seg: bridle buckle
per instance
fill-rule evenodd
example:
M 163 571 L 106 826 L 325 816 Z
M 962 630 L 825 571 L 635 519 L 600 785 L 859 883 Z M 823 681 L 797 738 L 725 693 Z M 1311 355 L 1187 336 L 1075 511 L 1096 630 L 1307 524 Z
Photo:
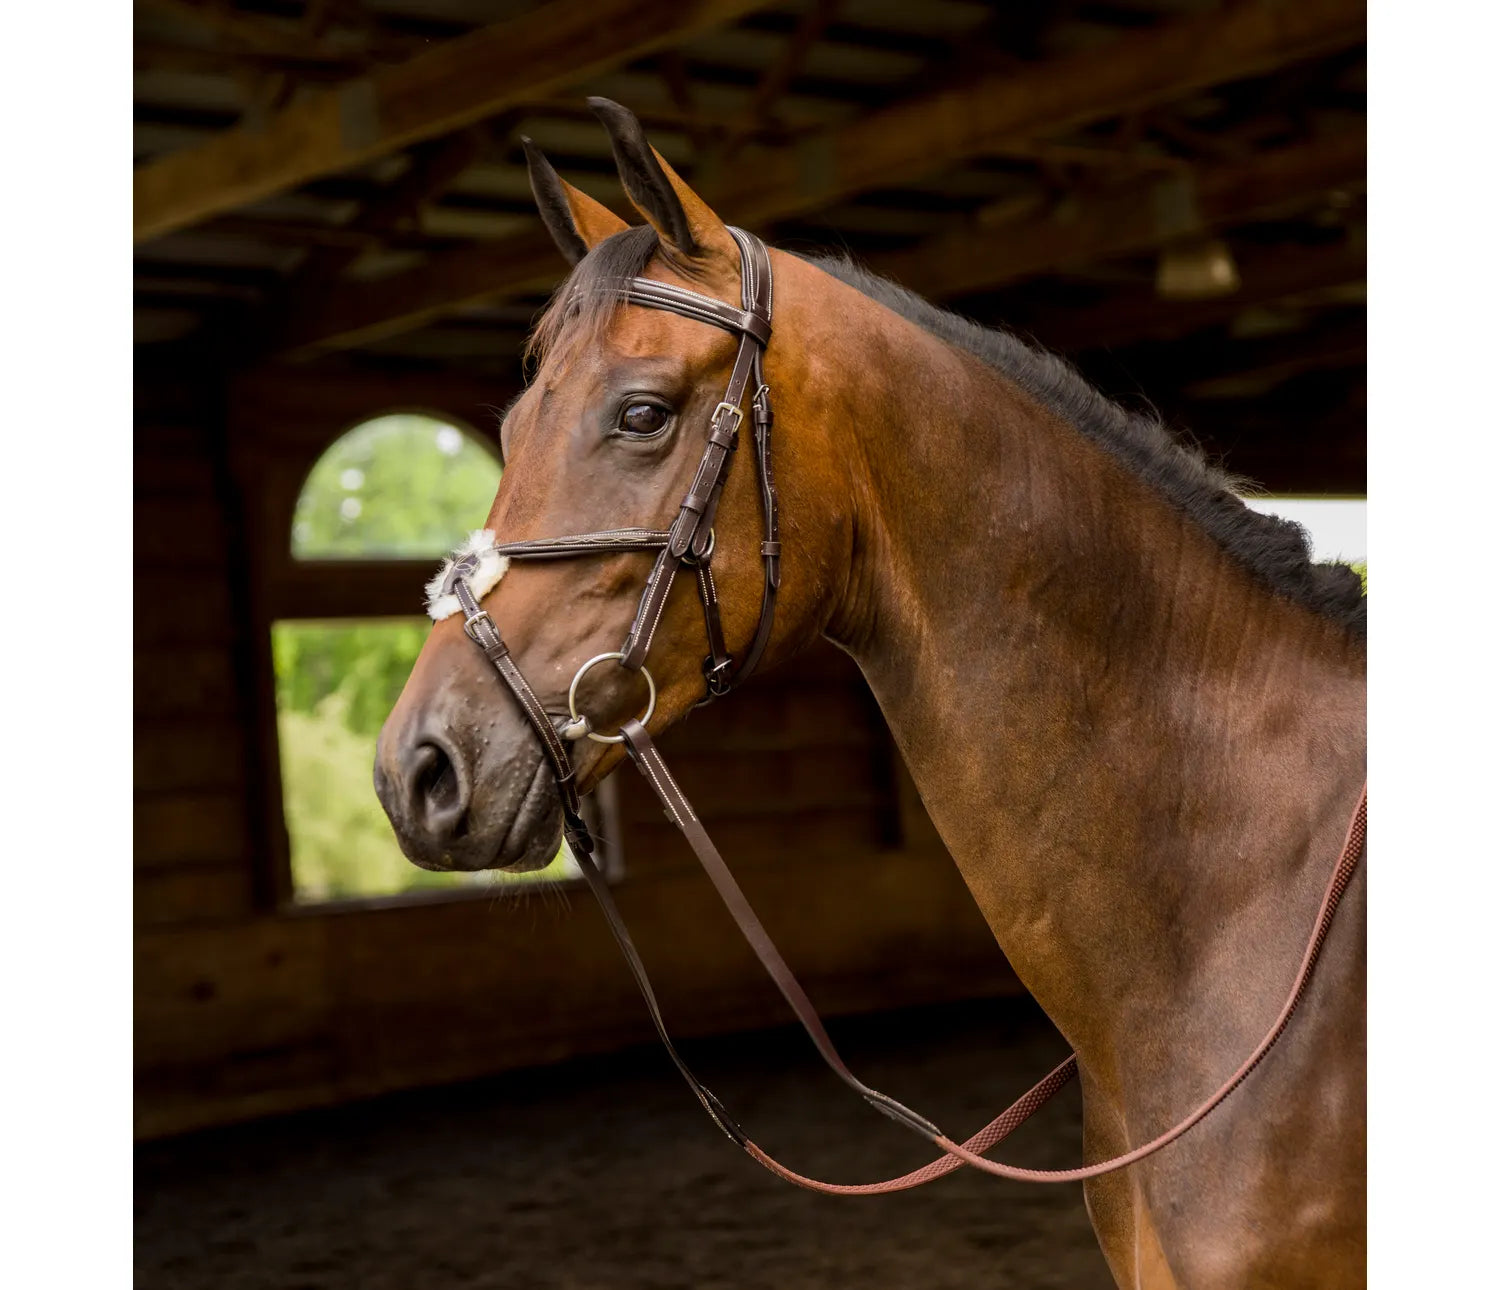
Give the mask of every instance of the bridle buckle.
M 739 405 L 724 401 L 720 401 L 713 410 L 710 418 L 711 422 L 717 424 L 721 414 L 728 414 L 734 418 L 733 423 L 730 427 L 731 434 L 737 436 L 741 424 L 744 418 L 744 411 Z
M 482 607 L 464 619 L 463 628 L 466 635 L 477 644 L 484 646 L 478 635 L 476 625 L 481 623 L 488 628 L 493 635 L 498 636 L 498 632 L 490 616 Z
M 716 662 L 712 656 L 707 656 L 703 662 L 702 669 L 708 691 L 713 698 L 722 698 L 731 691 L 730 672 L 733 666 L 733 658 L 726 657 Z

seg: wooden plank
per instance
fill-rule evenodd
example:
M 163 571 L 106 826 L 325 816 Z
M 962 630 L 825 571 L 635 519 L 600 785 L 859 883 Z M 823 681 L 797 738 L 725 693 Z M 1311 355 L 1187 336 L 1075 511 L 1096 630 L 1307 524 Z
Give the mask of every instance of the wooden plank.
M 1142 31 L 1087 53 L 985 77 L 861 116 L 849 125 L 805 137 L 793 149 L 747 151 L 726 172 L 701 177 L 701 192 L 727 218 L 752 227 L 821 209 L 861 191 L 900 184 L 1003 148 L 1009 141 L 1033 139 L 1182 97 L 1202 88 L 1262 73 L 1279 66 L 1356 45 L 1364 38 L 1365 8 L 1361 0 L 1301 0 L 1296 4 L 1242 4 Z M 557 281 L 564 268 L 549 239 L 538 230 L 503 242 L 439 254 L 422 266 L 371 284 L 353 284 L 330 293 L 322 309 L 298 322 L 282 341 L 288 350 L 349 347 L 418 326 L 443 312 Z
M 136 570 L 149 569 L 213 571 L 220 577 L 227 576 L 229 532 L 223 507 L 213 495 L 184 497 L 157 495 L 137 498 L 133 514 L 133 560 Z
M 1365 180 L 1366 142 L 1362 132 L 1342 134 L 1206 170 L 1200 174 L 1166 177 L 1119 191 L 1097 194 L 1023 221 L 992 228 L 975 225 L 937 237 L 911 250 L 869 257 L 873 269 L 933 299 L 994 289 L 1013 281 L 1158 247 L 1186 233 L 1245 221 Z
M 330 348 L 348 348 L 401 334 L 465 305 L 479 303 L 495 295 L 549 289 L 566 269 L 549 234 L 539 227 L 525 234 L 434 255 L 418 268 L 373 281 L 347 283 L 330 291 L 289 324 L 273 348 L 296 358 Z
M 193 792 L 207 790 L 240 790 L 246 785 L 246 764 L 243 747 L 246 733 L 241 723 L 225 716 L 216 718 L 193 715 L 191 720 L 167 721 L 142 720 L 138 711 L 134 734 L 134 788 L 137 793 Z
M 248 1054 L 330 1034 L 332 998 L 328 986 L 325 942 L 328 926 L 323 920 L 282 917 L 261 919 L 227 928 L 192 928 L 138 933 L 135 945 L 135 1058 L 138 1069 L 186 1062 L 219 1063 L 236 1054 Z
M 144 1135 L 454 1079 L 650 1040 L 649 1023 L 602 919 L 582 892 L 567 904 L 529 897 L 374 910 L 310 913 L 207 930 L 144 935 L 137 967 L 138 1131 Z M 883 853 L 847 846 L 812 864 L 800 853 L 771 866 L 746 866 L 744 887 L 817 1003 L 833 1014 L 1016 991 L 1019 986 L 947 857 Z M 701 875 L 684 873 L 621 883 L 616 896 L 649 961 L 675 1032 L 687 1037 L 788 1021 L 786 1010 Z
M 770 688 L 745 703 L 716 704 L 693 712 L 662 740 L 669 757 L 698 757 L 722 752 L 759 753 L 811 747 L 850 747 L 868 750 L 876 736 L 868 695 L 859 687 L 798 686 L 787 684 Z
M 1029 334 L 1049 348 L 1073 353 L 1178 337 L 1225 323 L 1247 309 L 1361 284 L 1367 275 L 1364 248 L 1342 241 L 1331 246 L 1248 249 L 1237 256 L 1242 283 L 1234 294 L 1207 301 L 1175 301 L 1161 299 L 1150 286 L 1117 295 L 1094 307 L 1051 306 L 1010 314 L 1008 324 Z
M 137 411 L 134 432 L 134 451 L 137 456 L 154 455 L 209 460 L 209 448 L 211 437 L 217 432 L 211 427 L 209 414 L 200 408 L 196 410 L 194 416 L 180 420 L 172 419 L 146 419 Z
M 715 819 L 712 828 L 714 841 L 736 872 L 783 862 L 788 854 L 795 854 L 799 863 L 814 863 L 855 850 L 868 851 L 881 845 L 879 814 L 868 804 L 846 807 L 826 806 L 774 816 L 744 816 Z M 630 878 L 701 872 L 699 864 L 677 828 L 663 817 L 658 802 L 646 787 L 631 788 L 632 810 L 622 826 L 624 863 Z M 656 803 L 655 818 L 648 808 Z M 619 774 L 627 777 L 634 772 L 623 770 Z
M 160 646 L 199 646 L 232 642 L 237 636 L 232 599 L 228 582 L 222 577 L 145 572 L 135 575 L 134 637 L 137 648 Z
M 308 307 L 314 298 L 370 248 L 407 221 L 418 218 L 423 207 L 433 200 L 478 158 L 484 143 L 480 128 L 473 128 L 421 144 L 414 149 L 407 170 L 360 211 L 358 215 L 339 232 L 364 234 L 363 240 L 313 247 L 289 287 L 287 308 L 295 314 Z
M 133 488 L 136 499 L 161 496 L 213 497 L 217 486 L 217 477 L 213 461 L 205 453 L 183 454 L 167 454 L 144 451 L 138 446 L 133 455 Z
M 764 4 L 766 0 L 557 0 L 440 45 L 432 51 L 330 90 L 312 93 L 278 113 L 260 129 L 242 127 L 143 167 L 135 176 L 135 238 L 138 243 L 337 171 L 366 163 L 411 144 L 455 131 L 509 108 L 732 21 Z
M 239 712 L 243 703 L 233 655 L 227 648 L 166 648 L 137 649 L 134 658 L 134 709 L 138 719 L 164 718 L 188 716 L 200 720 Z
M 1236 399 L 1261 394 L 1274 385 L 1308 371 L 1363 367 L 1366 361 L 1366 322 L 1364 309 L 1337 310 L 1332 317 L 1286 333 L 1225 344 L 1222 336 L 1210 333 L 1199 340 L 1159 342 L 1111 352 L 1111 360 L 1155 400 L 1170 401 Z
M 883 786 L 876 784 L 869 748 L 830 747 L 792 748 L 755 752 L 724 752 L 675 760 L 671 769 L 689 800 L 703 820 L 778 818 L 822 809 L 851 807 L 872 809 Z M 661 805 L 653 798 L 631 796 L 620 804 L 626 820 L 661 818 Z
M 134 1084 L 134 1129 L 137 1139 L 157 1138 L 220 1124 L 335 1103 L 349 1098 L 340 1075 L 343 1062 L 335 1040 L 329 1034 L 313 1034 L 211 1060 L 200 1058 L 136 1069 Z
M 137 873 L 133 887 L 133 911 L 137 928 L 155 928 L 231 922 L 250 916 L 253 905 L 252 881 L 247 867 L 240 865 L 225 866 L 189 866 Z
M 137 795 L 133 815 L 134 862 L 137 870 L 193 864 L 248 864 L 252 851 L 245 800 L 239 793 L 218 792 Z
M 470 427 L 481 442 L 494 446 L 499 435 L 495 414 L 519 389 L 515 382 L 450 371 L 393 372 L 353 367 L 332 356 L 312 364 L 269 363 L 237 375 L 230 389 L 234 442 L 248 472 L 267 459 L 294 456 L 308 467 L 342 430 L 393 410 L 420 410 Z
M 280 568 L 268 571 L 266 595 L 267 607 L 272 618 L 372 618 L 393 616 L 424 617 L 424 588 L 440 561 L 437 557 L 424 561 L 313 561 L 295 562 L 284 559 Z
M 862 191 L 909 182 L 1017 140 L 1034 139 L 1181 98 L 1197 90 L 1263 73 L 1284 65 L 1356 45 L 1365 38 L 1365 6 L 1361 0 L 1300 0 L 1296 3 L 1240 4 L 1146 30 L 1066 59 L 987 77 L 865 115 L 826 136 L 809 138 L 793 150 L 762 156 L 747 152 L 744 163 L 711 190 L 725 216 L 755 223 L 823 207 Z

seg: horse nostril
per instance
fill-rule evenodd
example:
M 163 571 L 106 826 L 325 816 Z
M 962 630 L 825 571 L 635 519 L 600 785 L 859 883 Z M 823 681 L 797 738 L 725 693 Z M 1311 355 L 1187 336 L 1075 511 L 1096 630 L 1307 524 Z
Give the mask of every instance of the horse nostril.
M 452 762 L 443 749 L 434 744 L 424 743 L 417 749 L 416 760 L 418 769 L 415 786 L 419 797 L 431 806 L 439 810 L 457 803 L 459 791 L 457 774 Z
M 456 768 L 444 749 L 434 743 L 424 743 L 418 746 L 414 760 L 415 767 L 414 786 L 418 801 L 431 812 L 439 814 L 447 813 L 459 804 L 460 786 Z
M 416 747 L 412 758 L 410 779 L 416 811 L 429 830 L 455 841 L 467 832 L 467 811 L 463 783 L 453 759 L 444 747 L 432 742 L 423 742 Z

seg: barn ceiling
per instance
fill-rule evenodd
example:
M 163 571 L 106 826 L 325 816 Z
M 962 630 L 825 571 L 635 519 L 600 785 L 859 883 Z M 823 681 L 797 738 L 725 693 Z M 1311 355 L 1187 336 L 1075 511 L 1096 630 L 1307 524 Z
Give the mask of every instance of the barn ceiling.
M 1018 328 L 1073 357 L 1110 395 L 1154 406 L 1237 468 L 1277 487 L 1364 490 L 1365 5 L 1351 0 L 1039 0 L 1024 4 L 944 0 L 136 0 L 136 342 L 159 354 L 182 350 L 234 367 L 294 363 L 305 370 L 449 366 L 515 383 L 523 335 L 564 267 L 534 217 L 519 136 L 530 135 L 569 179 L 623 213 L 628 209 L 586 95 L 605 94 L 638 112 L 658 149 L 726 216 L 788 249 L 843 249 L 921 293 L 979 320 Z

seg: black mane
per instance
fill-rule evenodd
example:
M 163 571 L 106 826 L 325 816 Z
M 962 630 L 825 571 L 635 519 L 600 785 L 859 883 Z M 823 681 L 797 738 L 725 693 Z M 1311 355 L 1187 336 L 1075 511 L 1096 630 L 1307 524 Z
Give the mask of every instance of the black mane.
M 1252 510 L 1233 492 L 1234 477 L 1206 463 L 1200 452 L 1177 441 L 1159 420 L 1126 410 L 1096 390 L 1064 358 L 1034 347 L 1009 331 L 987 328 L 937 306 L 842 256 L 807 256 L 809 262 L 944 341 L 994 367 L 1066 422 L 1117 457 L 1193 520 L 1270 589 L 1364 637 L 1366 626 L 1366 601 L 1358 574 L 1345 563 L 1313 563 L 1306 529 L 1294 522 Z
M 917 295 L 843 257 L 807 256 L 807 261 L 946 342 L 991 365 L 1079 431 L 1113 454 L 1199 525 L 1268 588 L 1364 637 L 1367 605 L 1358 575 L 1345 563 L 1313 563 L 1307 533 L 1300 524 L 1249 509 L 1233 490 L 1234 478 L 1204 461 L 1201 453 L 1178 442 L 1159 420 L 1127 411 L 1096 390 L 1063 358 L 1034 347 L 1006 330 L 988 328 L 930 304 Z M 531 359 L 539 359 L 566 335 L 581 341 L 598 334 L 620 299 L 620 284 L 641 273 L 658 246 L 657 235 L 647 224 L 608 237 L 578 262 L 535 327 L 527 349 Z

